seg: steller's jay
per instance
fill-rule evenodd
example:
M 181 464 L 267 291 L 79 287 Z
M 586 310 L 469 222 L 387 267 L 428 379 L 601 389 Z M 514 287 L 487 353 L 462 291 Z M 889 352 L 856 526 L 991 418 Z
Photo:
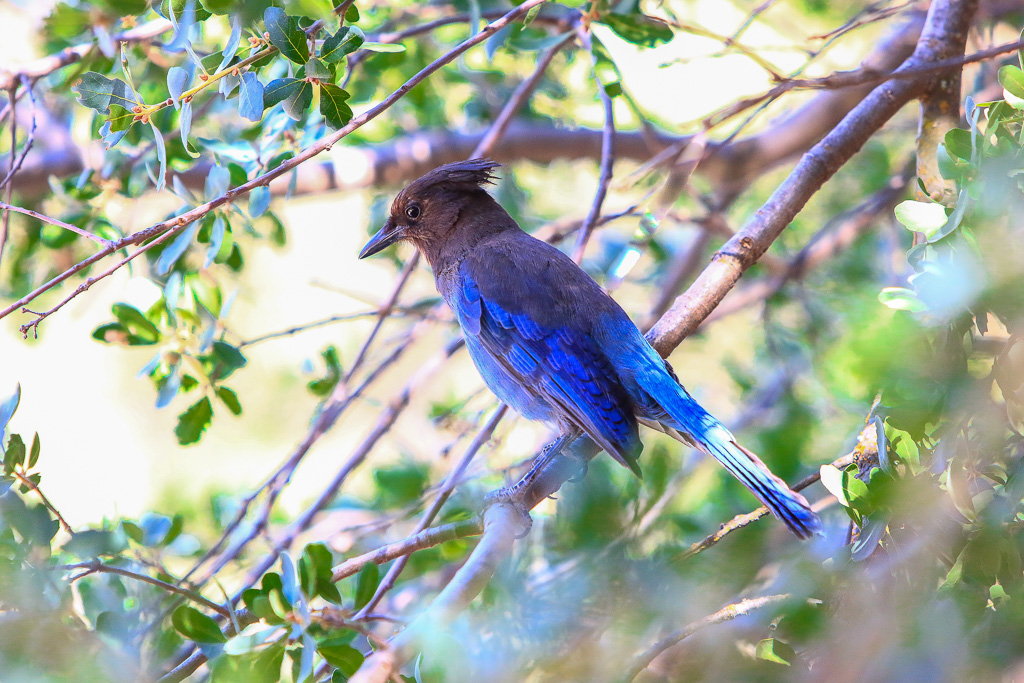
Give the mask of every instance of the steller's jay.
M 462 329 L 469 353 L 486 383 L 499 398 L 528 419 L 544 421 L 562 433 L 582 431 L 608 453 L 639 476 L 638 456 L 643 448 L 638 435 L 638 421 L 659 430 L 714 457 L 802 539 L 821 531 L 820 522 L 804 498 L 771 472 L 756 455 L 739 445 L 732 434 L 686 392 L 668 365 L 649 344 L 621 307 L 592 279 L 560 250 L 525 233 L 508 213 L 482 188 L 495 178 L 490 172 L 499 165 L 483 158 L 442 165 L 411 183 L 394 200 L 388 220 L 358 255 L 368 257 L 399 241 L 410 241 L 426 257 L 434 273 L 437 289 L 452 309 Z

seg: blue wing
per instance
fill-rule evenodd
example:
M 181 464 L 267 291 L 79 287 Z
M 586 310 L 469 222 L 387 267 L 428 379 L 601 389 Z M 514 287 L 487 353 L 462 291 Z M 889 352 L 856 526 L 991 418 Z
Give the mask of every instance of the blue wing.
M 644 424 L 658 429 L 711 455 L 763 502 L 767 507 L 802 539 L 821 532 L 821 524 L 804 497 L 790 489 L 787 484 L 771 472 L 755 454 L 739 445 L 732 434 L 689 395 L 665 363 L 628 319 L 624 322 L 608 317 L 603 322 L 599 336 L 602 346 L 619 369 L 620 376 L 636 407 L 637 412 Z
M 618 461 L 639 475 L 638 456 L 642 449 L 632 402 L 619 380 L 614 368 L 589 334 L 569 323 L 558 326 L 538 323 L 526 310 L 515 310 L 514 304 L 485 297 L 467 267 L 460 270 L 460 286 L 453 303 L 472 355 L 487 384 L 501 398 L 528 418 L 544 418 L 579 427 Z

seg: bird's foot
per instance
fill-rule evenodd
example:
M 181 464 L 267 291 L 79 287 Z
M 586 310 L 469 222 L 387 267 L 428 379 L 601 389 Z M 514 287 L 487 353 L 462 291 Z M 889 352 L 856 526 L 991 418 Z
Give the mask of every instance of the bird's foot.
M 519 482 L 511 486 L 503 487 L 491 492 L 485 496 L 483 509 L 480 518 L 485 519 L 488 511 L 492 506 L 500 504 L 507 505 L 513 508 L 520 518 L 523 531 L 515 537 L 517 540 L 526 537 L 532 528 L 532 519 L 526 506 L 522 500 L 522 489 Z
M 573 477 L 566 481 L 570 483 L 578 483 L 584 480 L 588 473 L 589 469 L 589 459 L 577 456 L 575 458 L 578 462 L 580 466 L 580 471 Z

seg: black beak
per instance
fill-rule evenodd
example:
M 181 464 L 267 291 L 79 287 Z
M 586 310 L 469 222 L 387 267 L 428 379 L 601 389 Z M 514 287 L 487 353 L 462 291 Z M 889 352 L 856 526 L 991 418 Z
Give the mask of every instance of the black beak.
M 401 231 L 393 226 L 389 219 L 384 225 L 370 240 L 363 248 L 357 257 L 360 259 L 376 254 L 401 239 Z

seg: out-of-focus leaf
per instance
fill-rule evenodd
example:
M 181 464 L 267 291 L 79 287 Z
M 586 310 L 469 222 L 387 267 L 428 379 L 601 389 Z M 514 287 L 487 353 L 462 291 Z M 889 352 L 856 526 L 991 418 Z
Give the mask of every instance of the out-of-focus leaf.
M 329 664 L 335 667 L 346 677 L 351 677 L 362 664 L 364 659 L 363 655 L 348 643 L 352 640 L 350 636 L 328 638 L 317 643 L 316 649 Z
M 251 218 L 256 218 L 263 215 L 269 206 L 271 198 L 270 188 L 267 186 L 260 186 L 255 188 L 250 192 L 248 208 L 249 214 Z
M 628 42 L 645 47 L 654 47 L 672 40 L 674 35 L 671 27 L 660 20 L 641 14 L 633 14 L 627 15 L 610 13 L 602 17 L 600 21 L 608 26 L 614 32 Z
M 168 274 L 175 264 L 187 250 L 194 240 L 195 236 L 200 224 L 197 221 L 192 223 L 179 234 L 161 253 L 156 266 L 156 270 L 157 274 L 162 276 Z
M 361 49 L 381 53 L 396 53 L 405 52 L 406 48 L 404 45 L 395 43 L 384 43 L 367 41 L 362 44 Z
M 225 379 L 231 375 L 234 371 L 246 365 L 248 361 L 239 349 L 224 341 L 214 341 L 212 348 L 212 354 L 217 363 L 216 369 L 217 379 Z
M 13 473 L 15 469 L 24 464 L 26 453 L 26 448 L 22 437 L 18 434 L 11 434 L 4 452 L 4 474 L 9 476 Z
M 372 562 L 364 565 L 357 575 L 357 584 L 356 588 L 354 609 L 359 610 L 368 603 L 373 597 L 376 591 L 380 579 L 378 566 Z
M 213 619 L 194 608 L 188 605 L 182 605 L 176 609 L 172 615 L 172 624 L 176 630 L 190 640 L 201 643 L 226 643 L 227 639 Z
M 927 309 L 926 305 L 920 300 L 914 291 L 906 288 L 898 287 L 885 287 L 878 295 L 879 302 L 892 309 L 916 312 L 920 312 Z
M 156 343 L 160 338 L 159 329 L 140 311 L 134 307 L 123 303 L 117 303 L 112 306 L 112 312 L 119 322 L 132 337 L 127 341 L 132 345 L 143 345 Z
M 895 218 L 909 230 L 923 233 L 927 238 L 931 238 L 947 221 L 947 215 L 944 206 L 940 204 L 907 200 L 896 206 L 895 211 Z
M 1024 72 L 1017 66 L 1007 65 L 1000 68 L 998 72 L 998 79 L 1004 90 L 1003 94 L 1006 101 L 1012 106 L 1017 109 L 1024 109 Z
M 756 658 L 787 666 L 791 666 L 791 662 L 796 658 L 796 654 L 792 647 L 783 641 L 773 638 L 760 640 L 755 649 Z
M 7 425 L 15 413 L 20 403 L 21 395 L 21 388 L 20 383 L 17 383 L 14 392 L 0 403 L 0 440 L 4 436 Z
M 242 411 L 242 407 L 235 392 L 230 388 L 221 386 L 217 388 L 216 392 L 218 397 L 235 416 L 240 415 Z
M 211 422 L 213 413 L 209 397 L 203 397 L 179 416 L 179 420 L 175 430 L 175 434 L 180 445 L 188 445 L 198 442 L 205 430 Z

